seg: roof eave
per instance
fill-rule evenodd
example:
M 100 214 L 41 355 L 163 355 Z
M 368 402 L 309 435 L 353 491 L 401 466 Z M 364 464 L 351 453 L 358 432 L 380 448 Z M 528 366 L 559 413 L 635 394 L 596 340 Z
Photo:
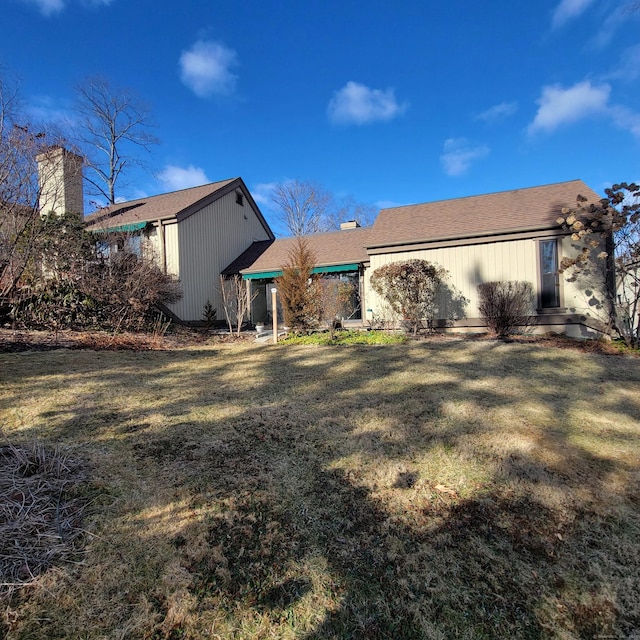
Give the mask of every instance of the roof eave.
M 549 224 L 544 226 L 539 225 L 501 230 L 495 230 L 486 232 L 459 234 L 418 239 L 414 238 L 392 242 L 375 243 L 366 245 L 367 250 L 373 249 L 390 248 L 403 246 L 441 242 L 449 242 L 459 240 L 467 240 L 477 238 L 490 238 L 496 236 L 505 236 L 526 233 L 549 231 L 557 231 L 561 234 L 567 233 L 558 226 Z

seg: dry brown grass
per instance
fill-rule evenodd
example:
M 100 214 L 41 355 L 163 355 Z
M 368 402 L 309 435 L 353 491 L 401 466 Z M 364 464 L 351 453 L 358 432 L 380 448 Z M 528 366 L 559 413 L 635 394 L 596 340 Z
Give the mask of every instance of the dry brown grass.
M 375 347 L 295 347 L 209 344 L 171 351 L 126 352 L 67 350 L 0 354 L 0 421 L 17 447 L 37 439 L 48 447 L 60 447 L 92 469 L 91 487 L 97 494 L 83 525 L 89 532 L 82 564 L 60 563 L 43 573 L 12 599 L 4 631 L 8 638 L 551 638 L 632 637 L 640 627 L 640 360 L 529 344 L 450 340 Z

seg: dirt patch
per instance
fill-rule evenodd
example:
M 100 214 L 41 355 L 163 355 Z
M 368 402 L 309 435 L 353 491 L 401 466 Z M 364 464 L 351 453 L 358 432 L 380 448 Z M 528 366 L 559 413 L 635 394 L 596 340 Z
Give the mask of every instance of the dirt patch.
M 255 341 L 255 332 L 244 332 L 239 335 L 229 333 L 219 330 L 174 326 L 164 335 L 156 335 L 143 333 L 124 333 L 115 335 L 97 331 L 64 331 L 54 332 L 0 329 L 0 352 L 47 351 L 59 349 L 83 349 L 116 351 L 121 350 L 138 351 L 161 350 L 166 351 L 208 344 L 235 344 Z M 541 347 L 547 347 L 576 350 L 587 353 L 597 353 L 607 355 L 629 355 L 638 357 L 640 353 L 623 349 L 617 343 L 597 340 L 580 340 L 554 334 L 542 336 L 511 336 L 502 340 L 486 334 L 467 334 L 435 333 L 416 337 L 417 341 L 437 343 L 459 341 L 477 342 L 484 341 L 498 341 L 517 344 L 535 344 Z
M 117 351 L 122 350 L 135 351 L 170 350 L 190 347 L 209 343 L 222 344 L 252 341 L 255 337 L 254 333 L 237 336 L 211 330 L 176 327 L 163 336 L 144 333 L 129 333 L 113 334 L 97 331 L 63 331 L 55 332 L 0 329 L 0 352 L 47 351 L 62 349 L 88 349 L 100 351 Z

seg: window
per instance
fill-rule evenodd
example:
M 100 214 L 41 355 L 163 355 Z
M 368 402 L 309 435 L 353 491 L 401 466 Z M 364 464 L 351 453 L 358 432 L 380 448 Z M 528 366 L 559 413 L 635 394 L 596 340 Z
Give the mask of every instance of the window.
M 236 202 L 237 204 L 242 206 L 244 205 L 244 201 L 243 194 L 239 192 L 236 192 Z
M 558 259 L 558 254 L 557 239 L 552 239 L 539 242 L 540 250 L 540 305 L 542 309 L 556 308 L 560 307 L 559 286 Z

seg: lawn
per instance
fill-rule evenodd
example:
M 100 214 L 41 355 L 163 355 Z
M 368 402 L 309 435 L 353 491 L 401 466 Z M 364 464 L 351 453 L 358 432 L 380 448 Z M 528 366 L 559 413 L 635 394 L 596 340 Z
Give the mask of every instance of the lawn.
M 640 622 L 640 359 L 497 341 L 446 340 L 371 346 L 257 345 L 204 345 L 166 351 L 148 352 L 65 350 L 0 353 L 0 424 L 12 445 L 26 447 L 35 441 L 66 456 L 87 478 L 75 494 L 86 499 L 81 547 L 1 602 L 0 633 L 10 639 L 125 638 L 619 638 L 639 637 Z M 13 553 L 6 539 L 0 555 Z

